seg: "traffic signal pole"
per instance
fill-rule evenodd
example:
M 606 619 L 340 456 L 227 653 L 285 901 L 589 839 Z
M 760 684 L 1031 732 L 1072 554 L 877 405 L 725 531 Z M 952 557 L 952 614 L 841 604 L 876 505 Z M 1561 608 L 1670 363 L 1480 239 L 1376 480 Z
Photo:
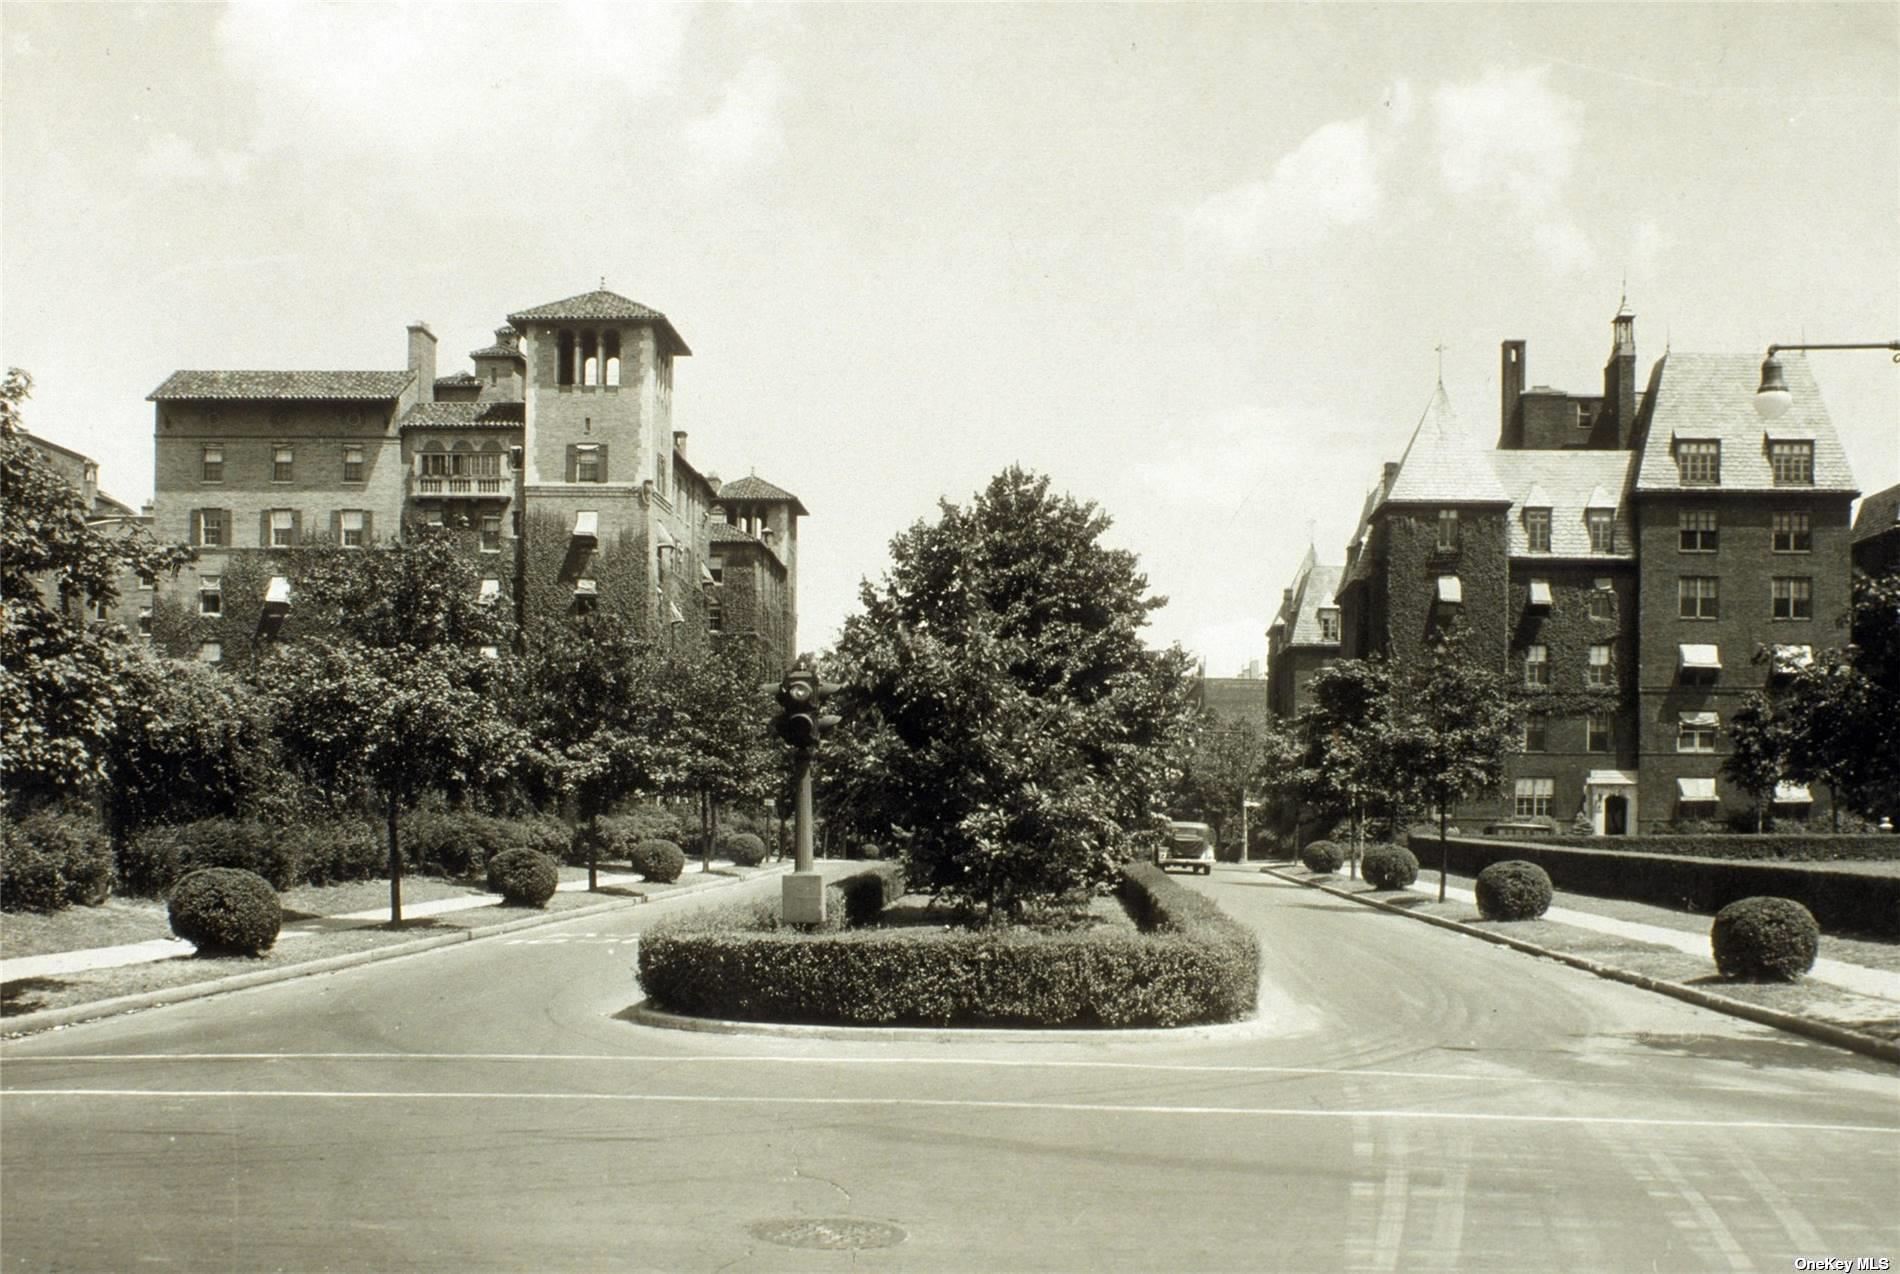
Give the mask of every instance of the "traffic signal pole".
M 836 717 L 823 715 L 823 701 L 839 687 L 820 682 L 815 671 L 802 663 L 786 672 L 777 696 L 781 711 L 775 723 L 776 733 L 793 748 L 795 792 L 795 870 L 782 881 L 782 917 L 785 924 L 820 925 L 826 920 L 826 895 L 823 877 L 815 870 L 813 848 L 814 827 L 811 764 L 824 730 L 838 723 Z
M 809 873 L 814 872 L 813 822 L 813 803 L 811 769 L 812 749 L 800 747 L 794 750 L 795 810 L 795 872 Z

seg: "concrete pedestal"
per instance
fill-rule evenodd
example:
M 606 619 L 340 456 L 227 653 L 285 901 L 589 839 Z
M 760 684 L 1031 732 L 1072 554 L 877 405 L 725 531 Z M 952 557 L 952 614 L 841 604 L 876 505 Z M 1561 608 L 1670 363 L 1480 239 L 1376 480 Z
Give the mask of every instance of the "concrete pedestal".
M 823 877 L 816 871 L 793 872 L 782 880 L 782 920 L 789 924 L 820 924 L 826 920 L 826 892 Z

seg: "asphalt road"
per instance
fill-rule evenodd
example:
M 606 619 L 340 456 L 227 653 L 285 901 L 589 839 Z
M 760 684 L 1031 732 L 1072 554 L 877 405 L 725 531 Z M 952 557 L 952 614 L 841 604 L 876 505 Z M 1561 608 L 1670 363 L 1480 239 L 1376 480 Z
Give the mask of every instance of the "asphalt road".
M 1822 1257 L 1900 1259 L 1900 1070 L 1243 870 L 1225 867 L 1197 886 L 1261 930 L 1268 974 L 1259 1022 L 1156 1038 L 783 1037 L 672 1032 L 629 1023 L 634 935 L 684 899 L 52 1033 L 0 1047 L 0 1265 L 9 1270 L 550 1270 L 1783 1271 Z

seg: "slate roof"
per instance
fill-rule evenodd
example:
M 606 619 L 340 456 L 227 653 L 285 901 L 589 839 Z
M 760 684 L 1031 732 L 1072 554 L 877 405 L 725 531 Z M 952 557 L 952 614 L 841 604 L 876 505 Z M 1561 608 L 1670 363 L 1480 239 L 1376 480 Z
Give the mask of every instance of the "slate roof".
M 1325 639 L 1321 636 L 1318 613 L 1321 608 L 1335 608 L 1334 594 L 1341 581 L 1344 567 L 1317 563 L 1315 549 L 1310 547 L 1296 573 L 1290 601 L 1283 601 L 1275 623 L 1284 625 L 1287 632 L 1287 645 L 1337 647 L 1339 638 Z
M 722 503 L 741 501 L 787 503 L 793 506 L 795 513 L 801 516 L 810 516 L 798 497 L 754 475 L 743 478 L 724 483 L 718 490 L 716 498 Z
M 1853 525 L 1852 540 L 1856 543 L 1871 539 L 1900 527 L 1900 483 L 1865 497 L 1861 502 Z
M 1633 559 L 1635 548 L 1629 491 L 1638 457 L 1630 450 L 1496 450 L 1486 457 L 1501 486 L 1513 497 L 1507 520 L 1508 551 L 1513 557 Z M 1585 516 L 1587 508 L 1613 506 L 1614 553 L 1593 554 Z M 1551 513 L 1550 552 L 1531 553 L 1525 528 L 1524 509 L 1546 507 Z
M 1453 409 L 1442 384 L 1438 385 L 1400 461 L 1399 471 L 1384 499 L 1388 503 L 1460 504 L 1481 503 L 1510 503 L 1510 498 L 1484 462 L 1486 451 L 1467 433 Z
M 395 400 L 414 378 L 412 371 L 385 371 L 179 370 L 147 396 L 147 401 L 206 400 Z
M 627 321 L 653 324 L 671 342 L 672 352 L 690 355 L 691 351 L 663 313 L 608 290 L 599 289 L 561 300 L 511 313 L 507 316 L 509 323 L 519 329 L 527 323 L 577 321 Z
M 1347 586 L 1370 578 L 1371 566 L 1368 553 L 1372 517 L 1384 499 L 1384 476 L 1367 491 L 1349 548 L 1356 546 L 1359 552 L 1352 557 L 1350 566 L 1344 569 L 1336 594 Z
M 1767 450 L 1769 436 L 1814 441 L 1814 482 L 1811 490 L 1853 494 L 1857 488 L 1806 358 L 1785 351 L 1779 355 L 1793 399 L 1790 409 L 1778 420 L 1764 421 L 1754 407 L 1762 360 L 1755 355 L 1670 352 L 1655 364 L 1648 396 L 1651 406 L 1635 491 L 1682 491 L 1675 459 L 1675 438 L 1721 441 L 1720 486 L 1688 488 L 1699 492 L 1787 490 L 1774 485 Z
M 470 428 L 475 427 L 502 428 L 519 428 L 524 422 L 524 404 L 518 401 L 477 402 L 435 402 L 414 405 L 398 421 L 400 429 Z

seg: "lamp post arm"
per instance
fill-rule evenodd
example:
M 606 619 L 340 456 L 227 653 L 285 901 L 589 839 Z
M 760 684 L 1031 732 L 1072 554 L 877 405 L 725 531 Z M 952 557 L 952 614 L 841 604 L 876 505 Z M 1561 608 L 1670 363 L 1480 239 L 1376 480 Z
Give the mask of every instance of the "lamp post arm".
M 1885 350 L 1896 351 L 1895 361 L 1900 362 L 1900 340 L 1885 342 L 1863 343 L 1818 343 L 1772 344 L 1767 347 L 1767 356 L 1772 357 L 1780 350 Z

